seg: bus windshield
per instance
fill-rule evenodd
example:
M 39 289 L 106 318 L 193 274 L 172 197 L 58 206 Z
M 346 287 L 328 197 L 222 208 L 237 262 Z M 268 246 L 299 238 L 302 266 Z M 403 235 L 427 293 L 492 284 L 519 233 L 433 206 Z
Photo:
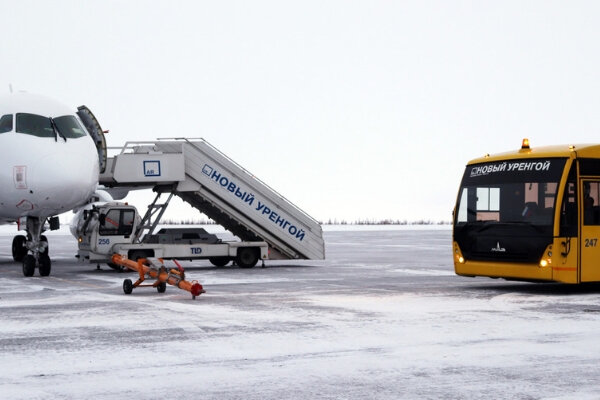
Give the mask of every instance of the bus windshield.
M 467 166 L 459 191 L 454 224 L 455 239 L 472 258 L 485 258 L 489 256 L 519 259 L 538 256 L 527 247 L 529 243 L 538 249 L 548 240 L 540 241 L 536 247 L 535 238 L 552 238 L 554 214 L 558 187 L 566 162 L 565 158 L 549 158 L 547 159 L 530 159 L 499 161 L 472 165 Z

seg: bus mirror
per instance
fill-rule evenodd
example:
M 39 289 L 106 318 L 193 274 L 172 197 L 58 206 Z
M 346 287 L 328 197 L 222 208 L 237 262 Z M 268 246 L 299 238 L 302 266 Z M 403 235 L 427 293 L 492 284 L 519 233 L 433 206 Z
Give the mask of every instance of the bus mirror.
M 106 218 L 106 214 L 100 214 L 98 218 L 98 219 L 100 223 L 100 225 L 105 225 Z

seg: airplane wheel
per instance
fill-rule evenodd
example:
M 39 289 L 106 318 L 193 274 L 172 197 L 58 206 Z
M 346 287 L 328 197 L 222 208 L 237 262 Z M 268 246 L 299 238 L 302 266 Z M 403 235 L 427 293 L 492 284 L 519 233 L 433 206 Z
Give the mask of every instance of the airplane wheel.
M 46 247 L 45 251 L 40 253 L 40 255 L 44 255 L 48 256 L 49 252 L 48 240 L 46 236 L 45 235 L 41 235 L 40 238 L 40 242 L 45 242 L 47 246 Z
M 125 294 L 131 294 L 133 289 L 133 284 L 131 280 L 132 279 L 125 279 L 123 282 L 123 290 Z
M 166 290 L 166 282 L 160 282 L 157 287 L 157 291 L 160 293 L 164 293 Z
M 228 257 L 212 257 L 214 258 L 209 258 L 209 261 L 212 265 L 220 267 L 226 266 L 230 261 L 230 258 Z
M 36 261 L 34 256 L 27 254 L 23 259 L 23 273 L 25 277 L 29 277 L 33 276 L 35 271 Z
M 238 254 L 236 260 L 237 264 L 242 268 L 251 268 L 255 266 L 259 258 L 259 254 L 256 248 L 249 248 L 245 247 L 238 250 Z
M 12 254 L 14 261 L 19 262 L 23 261 L 24 258 L 27 254 L 27 248 L 25 247 L 26 241 L 26 237 L 23 235 L 18 235 L 13 238 L 12 247 Z
M 51 271 L 51 261 L 47 254 L 40 253 L 39 262 L 39 270 L 40 276 L 49 276 Z

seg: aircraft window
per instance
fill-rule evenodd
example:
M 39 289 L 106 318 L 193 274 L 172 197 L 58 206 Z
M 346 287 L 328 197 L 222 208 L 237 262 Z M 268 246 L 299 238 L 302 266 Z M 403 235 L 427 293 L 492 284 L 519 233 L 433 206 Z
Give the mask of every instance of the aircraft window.
M 57 117 L 53 119 L 58 129 L 66 138 L 71 139 L 82 137 L 86 135 L 86 132 L 74 116 L 66 115 L 65 116 Z
M 11 114 L 5 114 L 7 115 L 3 115 L 0 119 L 0 133 L 4 133 L 12 131 L 13 121 L 13 115 Z
M 49 118 L 34 114 L 24 113 L 16 113 L 16 132 L 21 133 L 30 134 L 39 137 L 46 137 L 55 138 L 55 133 Z

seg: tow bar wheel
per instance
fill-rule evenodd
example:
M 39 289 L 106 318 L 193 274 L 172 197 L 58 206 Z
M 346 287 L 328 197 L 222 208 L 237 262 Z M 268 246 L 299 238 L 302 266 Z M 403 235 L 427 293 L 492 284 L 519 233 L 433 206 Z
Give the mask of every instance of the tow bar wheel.
M 125 294 L 131 294 L 133 289 L 133 283 L 131 279 L 125 279 L 123 282 L 123 290 Z

